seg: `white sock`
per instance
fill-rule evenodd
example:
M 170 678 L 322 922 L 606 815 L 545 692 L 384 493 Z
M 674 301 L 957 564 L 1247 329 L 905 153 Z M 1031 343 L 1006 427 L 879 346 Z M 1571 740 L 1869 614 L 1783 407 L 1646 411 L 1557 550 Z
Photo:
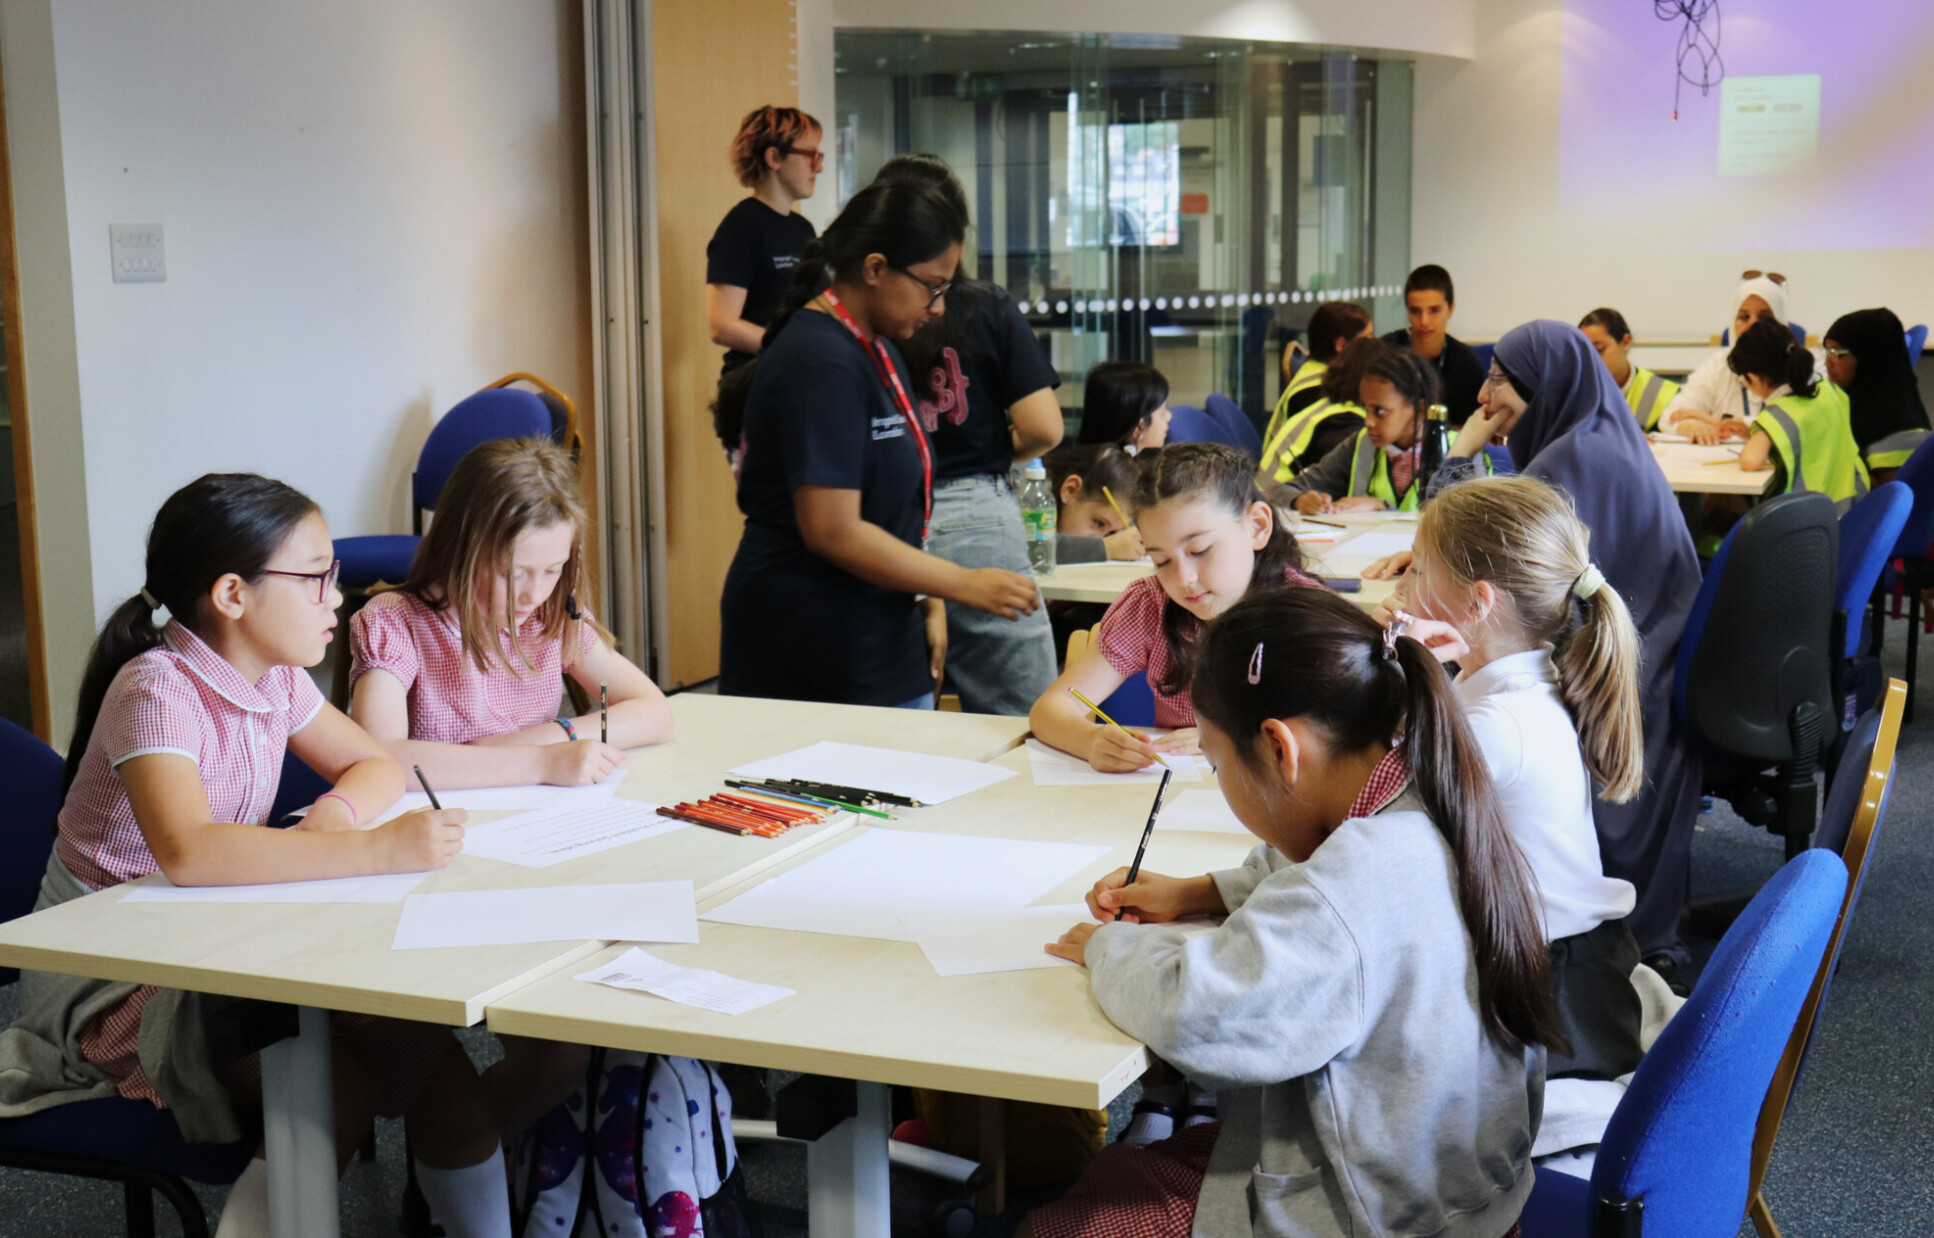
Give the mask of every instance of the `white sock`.
M 503 1153 L 500 1147 L 479 1164 L 459 1169 L 433 1169 L 416 1160 L 414 1165 L 417 1181 L 435 1219 L 450 1238 L 512 1238 L 511 1222 Z
M 266 1238 L 270 1229 L 268 1191 L 265 1160 L 258 1158 L 251 1160 L 231 1189 L 223 1208 L 214 1238 Z

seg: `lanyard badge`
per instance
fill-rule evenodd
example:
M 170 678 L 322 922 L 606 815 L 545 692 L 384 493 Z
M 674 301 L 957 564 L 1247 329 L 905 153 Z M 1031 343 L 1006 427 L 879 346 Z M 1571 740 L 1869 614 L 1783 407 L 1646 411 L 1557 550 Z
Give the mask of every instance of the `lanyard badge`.
M 921 461 L 923 482 L 923 509 L 922 548 L 929 540 L 933 500 L 932 463 L 931 448 L 908 395 L 883 343 L 876 338 L 869 344 L 857 323 L 832 291 L 828 289 L 822 294 L 834 313 L 867 353 L 891 401 L 900 413 L 914 441 Z

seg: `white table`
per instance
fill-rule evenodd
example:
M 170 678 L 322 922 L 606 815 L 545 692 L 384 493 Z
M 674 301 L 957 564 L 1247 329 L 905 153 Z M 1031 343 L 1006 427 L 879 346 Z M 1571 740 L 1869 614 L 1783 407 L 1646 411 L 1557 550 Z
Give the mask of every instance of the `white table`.
M 1092 999 L 1083 969 L 1064 968 L 941 978 L 911 943 L 774 930 L 706 922 L 698 945 L 652 946 L 652 953 L 673 962 L 794 988 L 798 994 L 744 1015 L 726 1016 L 573 979 L 562 971 L 490 1004 L 488 1025 L 502 1033 L 700 1057 L 858 1080 L 859 1114 L 810 1147 L 809 1228 L 814 1235 L 851 1234 L 882 1238 L 887 1234 L 887 1088 L 899 1084 L 1031 1102 L 1100 1108 L 1137 1078 L 1148 1064 L 1145 1049 L 1110 1023 Z M 999 759 L 1021 775 L 939 806 L 904 814 L 887 828 L 1104 845 L 1109 853 L 1041 899 L 1042 904 L 1078 901 L 1096 878 L 1130 861 L 1154 793 L 1150 782 L 1096 787 L 1034 787 L 1023 751 Z M 1247 835 L 1156 831 L 1146 863 L 1151 870 L 1187 875 L 1235 865 L 1255 844 Z M 1169 791 L 1215 786 L 1206 781 L 1174 783 Z M 585 968 L 623 952 L 614 947 Z
M 0 964 L 287 1003 L 298 1007 L 301 1034 L 263 1052 L 263 1087 L 273 1235 L 335 1237 L 339 1233 L 327 1010 L 342 1010 L 465 1027 L 482 1019 L 488 1005 L 602 950 L 603 942 L 399 951 L 389 949 L 401 905 L 184 904 L 124 903 L 120 889 L 110 889 L 0 925 Z M 630 754 L 621 796 L 648 801 L 718 791 L 724 768 L 830 738 L 977 759 L 1011 749 L 1026 731 L 1025 719 L 853 707 L 682 694 L 672 698 L 675 740 Z M 849 817 L 770 840 L 748 839 L 694 827 L 542 870 L 464 856 L 424 881 L 422 892 L 591 883 L 689 879 L 705 899 L 850 827 Z
M 1774 475 L 1773 470 L 1746 472 L 1739 467 L 1736 459 L 1739 443 L 1735 440 L 1720 447 L 1703 447 L 1687 443 L 1649 442 L 1652 455 L 1664 473 L 1672 490 L 1681 493 L 1702 493 L 1758 496 L 1764 494 Z

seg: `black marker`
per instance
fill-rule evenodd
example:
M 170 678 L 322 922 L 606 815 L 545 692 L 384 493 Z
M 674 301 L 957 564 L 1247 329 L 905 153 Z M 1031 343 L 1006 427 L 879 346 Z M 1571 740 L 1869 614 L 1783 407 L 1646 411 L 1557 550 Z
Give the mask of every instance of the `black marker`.
M 1164 772 L 1133 861 L 1124 884 L 1124 888 L 1135 883 L 1160 810 L 1165 792 L 1173 773 L 1173 768 L 1164 763 Z M 1124 908 L 1118 908 L 1115 914 L 1115 920 L 1120 921 L 1124 913 Z
M 441 811 L 441 806 L 435 793 L 428 782 L 419 765 L 412 767 L 431 805 L 434 810 Z

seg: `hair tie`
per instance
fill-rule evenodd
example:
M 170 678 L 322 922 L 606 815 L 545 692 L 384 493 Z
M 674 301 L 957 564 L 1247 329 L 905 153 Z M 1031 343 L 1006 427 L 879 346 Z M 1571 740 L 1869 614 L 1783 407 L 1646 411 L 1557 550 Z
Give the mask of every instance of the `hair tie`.
M 139 591 L 139 596 L 144 603 L 152 610 L 156 610 L 161 609 L 161 604 L 154 596 L 147 587 L 143 586 Z
M 1597 565 L 1591 564 L 1577 579 L 1571 590 L 1572 594 L 1581 600 L 1588 600 L 1605 584 L 1605 578 Z
M 1399 609 L 1393 612 L 1392 620 L 1383 631 L 1383 654 L 1386 659 L 1395 659 L 1397 654 L 1396 642 L 1406 631 L 1413 618 L 1408 612 Z
M 1258 685 L 1261 680 L 1264 649 L 1264 642 L 1259 641 L 1255 647 L 1248 665 L 1247 676 L 1247 682 L 1251 685 Z

